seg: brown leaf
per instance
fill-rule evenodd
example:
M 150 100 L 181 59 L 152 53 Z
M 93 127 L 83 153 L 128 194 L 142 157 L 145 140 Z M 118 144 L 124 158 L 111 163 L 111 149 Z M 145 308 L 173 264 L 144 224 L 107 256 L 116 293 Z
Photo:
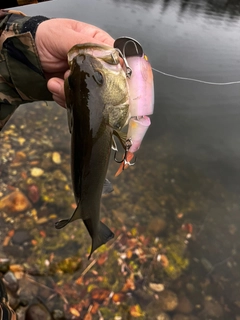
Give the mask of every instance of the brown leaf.
M 92 320 L 92 316 L 91 313 L 87 313 L 84 318 L 84 320 Z
M 92 308 L 91 307 L 91 312 L 92 314 L 96 314 L 98 312 L 99 306 L 100 304 L 96 302 L 94 302 Z
M 112 297 L 112 301 L 117 304 L 121 302 L 123 302 L 123 301 L 125 297 L 126 296 L 122 293 L 114 293 Z
M 135 286 L 133 276 L 130 276 L 130 277 L 126 279 L 126 281 L 122 289 L 123 293 L 124 292 L 131 290 L 134 290 L 135 288 Z
M 69 309 L 69 310 L 71 314 L 77 317 L 81 316 L 80 315 L 79 311 L 76 309 L 72 307 Z
M 91 296 L 93 300 L 95 300 L 99 302 L 102 302 L 109 297 L 110 291 L 106 289 L 96 288 L 94 288 L 91 292 Z
M 108 252 L 104 252 L 106 253 L 101 254 L 97 261 L 98 266 L 99 265 L 103 265 L 107 259 L 108 257 Z
M 130 312 L 131 316 L 136 317 L 141 317 L 143 314 L 139 305 L 135 305 L 130 307 Z

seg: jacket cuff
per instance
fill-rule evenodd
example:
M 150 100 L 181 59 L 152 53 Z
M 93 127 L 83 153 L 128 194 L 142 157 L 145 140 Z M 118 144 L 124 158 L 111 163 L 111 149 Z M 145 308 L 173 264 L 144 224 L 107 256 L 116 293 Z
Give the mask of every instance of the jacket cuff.
M 23 17 L 13 13 L 8 20 L 2 35 L 5 39 L 2 46 L 2 53 L 5 59 L 11 80 L 23 103 L 41 100 L 52 100 L 52 96 L 47 87 L 47 81 L 45 78 L 41 65 L 34 39 L 37 28 L 41 22 L 49 19 L 43 16 L 31 17 Z

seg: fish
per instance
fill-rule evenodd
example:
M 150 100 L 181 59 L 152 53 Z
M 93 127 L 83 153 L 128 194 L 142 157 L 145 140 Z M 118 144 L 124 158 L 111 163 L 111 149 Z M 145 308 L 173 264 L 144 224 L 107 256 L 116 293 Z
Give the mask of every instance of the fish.
M 92 244 L 89 259 L 95 250 L 113 238 L 114 234 L 104 223 L 100 221 L 100 205 L 102 193 L 110 192 L 112 189 L 106 177 L 113 140 L 113 133 L 122 129 L 128 121 L 129 117 L 129 95 L 126 75 L 121 66 L 118 51 L 110 46 L 87 43 L 82 45 L 76 45 L 68 52 L 68 61 L 70 69 L 70 75 L 65 81 L 65 91 L 69 130 L 71 134 L 71 170 L 73 190 L 77 207 L 70 218 L 58 221 L 54 225 L 58 229 L 65 227 L 69 223 L 78 219 L 82 219 L 92 240 Z

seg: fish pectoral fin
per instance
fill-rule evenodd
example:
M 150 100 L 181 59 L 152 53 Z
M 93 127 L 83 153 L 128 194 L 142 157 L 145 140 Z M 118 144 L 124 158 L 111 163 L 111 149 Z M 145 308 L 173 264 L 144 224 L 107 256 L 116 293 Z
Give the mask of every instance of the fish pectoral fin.
M 114 237 L 114 233 L 103 223 L 100 220 L 99 225 L 99 229 L 98 233 L 95 238 L 90 234 L 92 238 L 92 246 L 91 251 L 88 258 L 89 259 L 94 251 L 102 245 L 106 243 Z M 84 221 L 86 226 L 87 226 L 86 221 Z
M 81 209 L 80 202 L 79 202 L 76 209 L 75 210 L 70 218 L 68 219 L 59 220 L 58 222 L 55 222 L 55 227 L 56 229 L 60 229 L 64 227 L 69 223 L 78 219 L 83 219 Z
M 112 185 L 110 181 L 106 178 L 105 178 L 103 186 L 102 194 L 108 194 L 112 192 L 114 190 Z

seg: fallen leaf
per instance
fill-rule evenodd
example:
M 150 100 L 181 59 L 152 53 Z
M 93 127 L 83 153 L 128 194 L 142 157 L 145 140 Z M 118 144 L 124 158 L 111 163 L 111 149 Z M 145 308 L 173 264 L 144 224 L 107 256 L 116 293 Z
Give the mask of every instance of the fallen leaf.
M 135 305 L 130 307 L 130 312 L 131 316 L 135 317 L 139 317 L 143 316 L 143 313 L 139 305 Z
M 110 293 L 110 291 L 106 289 L 97 288 L 93 288 L 95 289 L 92 289 L 91 294 L 92 299 L 97 301 L 101 302 L 108 298 Z
M 69 309 L 69 310 L 72 315 L 79 317 L 80 315 L 79 311 L 76 309 L 72 307 Z

